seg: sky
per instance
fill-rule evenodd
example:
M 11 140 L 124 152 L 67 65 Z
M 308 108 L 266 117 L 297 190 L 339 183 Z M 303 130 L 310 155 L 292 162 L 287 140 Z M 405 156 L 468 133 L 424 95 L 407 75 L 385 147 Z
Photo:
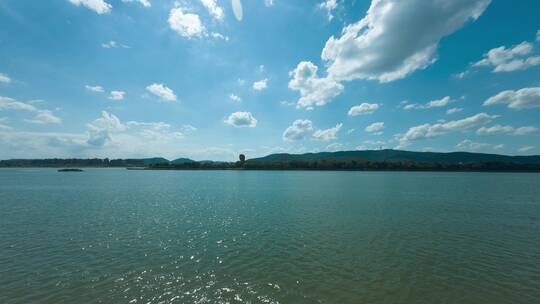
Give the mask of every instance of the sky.
M 250 158 L 275 153 L 297 153 L 388 148 L 416 151 L 463 151 L 517 155 L 540 154 L 540 4 L 537 0 L 512 1 L 496 0 L 328 0 L 324 1 L 248 0 L 1 0 L 0 8 L 0 159 L 68 157 L 101 158 L 164 157 L 170 159 L 188 157 L 197 160 L 236 160 L 240 152 Z

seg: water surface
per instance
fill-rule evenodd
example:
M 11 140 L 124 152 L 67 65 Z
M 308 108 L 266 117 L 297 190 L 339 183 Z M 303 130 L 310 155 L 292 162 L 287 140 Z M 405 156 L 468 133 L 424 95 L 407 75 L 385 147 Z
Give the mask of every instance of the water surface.
M 52 169 L 0 169 L 0 303 L 405 303 L 540 303 L 540 174 L 489 173 L 250 171 L 129 171 L 121 169 L 88 169 L 81 173 L 59 173 Z

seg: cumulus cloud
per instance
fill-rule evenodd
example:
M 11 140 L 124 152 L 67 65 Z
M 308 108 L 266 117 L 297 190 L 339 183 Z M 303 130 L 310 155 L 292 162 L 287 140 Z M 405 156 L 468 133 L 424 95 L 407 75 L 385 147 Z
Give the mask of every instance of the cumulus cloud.
M 25 121 L 30 123 L 45 124 L 58 124 L 62 123 L 62 119 L 54 115 L 52 111 L 44 109 L 40 109 L 29 103 L 20 102 L 8 97 L 0 96 L 0 111 L 5 110 L 25 111 L 33 113 L 35 116 L 31 119 L 25 119 Z
M 87 125 L 90 129 L 100 130 L 119 131 L 123 131 L 127 128 L 126 127 L 120 120 L 117 116 L 106 111 L 102 111 L 101 116 L 92 122 Z
M 103 93 L 104 92 L 104 88 L 101 86 L 97 86 L 85 85 L 86 90 L 93 92 L 99 93 Z
M 489 4 L 491 0 L 458 0 L 442 3 L 438 0 L 373 0 L 367 14 L 363 19 L 344 28 L 340 37 L 332 37 L 327 41 L 322 53 L 322 59 L 327 61 L 329 77 L 339 80 L 368 79 L 388 82 L 403 78 L 417 70 L 424 69 L 435 62 L 438 43 L 442 38 L 451 34 L 460 28 L 469 20 L 475 20 L 482 14 Z
M 122 0 L 122 2 L 127 3 L 135 2 L 139 3 L 145 7 L 147 8 L 151 7 L 151 4 L 149 0 Z
M 310 137 L 314 130 L 313 125 L 311 120 L 307 120 L 298 119 L 293 122 L 292 125 L 287 128 L 284 132 L 282 136 L 283 140 L 289 142 L 302 140 Z
M 243 100 L 240 97 L 232 93 L 229 94 L 229 99 L 233 101 L 234 102 L 240 102 Z
M 320 9 L 323 9 L 327 11 L 327 15 L 328 21 L 330 21 L 334 18 L 333 13 L 333 12 L 337 7 L 337 1 L 335 0 L 327 0 L 319 4 Z
M 125 92 L 123 91 L 112 91 L 111 90 L 110 95 L 108 98 L 115 101 L 120 101 L 124 99 Z
M 94 11 L 99 14 L 103 14 L 108 13 L 112 10 L 112 5 L 103 0 L 69 0 L 69 2 L 77 6 L 83 6 L 89 9 Z
M 27 103 L 20 102 L 8 97 L 0 96 L 0 110 L 21 110 L 25 111 L 36 112 L 38 109 L 32 105 Z
M 131 149 L 132 145 L 141 146 L 146 145 L 150 142 L 154 145 L 160 145 L 166 143 L 173 143 L 185 137 L 183 132 L 171 130 L 171 125 L 164 122 L 151 122 L 129 121 L 123 124 L 117 116 L 106 111 L 103 111 L 100 117 L 87 125 L 88 129 L 86 144 L 93 147 L 104 147 L 110 142 L 115 146 L 129 145 Z
M 282 136 L 283 140 L 287 142 L 291 142 L 303 140 L 307 139 L 311 139 L 325 141 L 333 140 L 337 139 L 337 134 L 341 129 L 344 124 L 340 123 L 336 124 L 336 126 L 328 129 L 323 129 L 315 130 L 312 121 L 307 119 L 298 119 L 293 122 L 291 126 L 287 127 Z
M 453 107 L 455 108 L 448 109 L 446 112 L 446 114 L 455 114 L 460 112 L 463 111 L 463 108 Z
M 322 106 L 328 103 L 343 91 L 343 85 L 328 77 L 324 78 L 317 75 L 318 71 L 318 67 L 311 62 L 307 61 L 301 61 L 295 69 L 288 74 L 292 77 L 288 85 L 291 90 L 299 91 L 301 96 L 297 103 L 297 107 L 302 108 L 311 108 L 315 106 Z
M 383 128 L 384 130 L 384 122 L 375 122 L 365 128 L 365 131 L 371 133 L 373 133 L 381 131 Z
M 498 117 L 495 115 L 489 115 L 485 113 L 481 113 L 459 120 L 444 122 L 443 123 L 429 124 L 428 123 L 412 127 L 403 135 L 398 136 L 399 144 L 397 148 L 402 148 L 408 146 L 413 141 L 427 138 L 431 138 L 453 132 L 461 132 L 469 130 L 482 124 L 487 123 Z
M 525 41 L 524 42 L 509 48 L 502 46 L 490 50 L 485 54 L 483 59 L 473 64 L 472 67 L 490 67 L 494 69 L 491 71 L 495 73 L 500 72 L 509 72 L 519 70 L 524 70 L 540 64 L 540 55 L 529 56 L 533 50 L 533 44 Z
M 106 111 L 102 111 L 101 116 L 92 122 L 86 125 L 89 129 L 88 134 L 87 144 L 94 146 L 102 146 L 111 140 L 111 133 L 117 131 L 124 131 L 127 127 L 123 124 L 122 124 L 119 118 L 113 114 L 109 113 Z
M 163 101 L 169 102 L 173 102 L 177 100 L 177 98 L 172 89 L 169 88 L 163 84 L 154 83 L 146 87 L 146 90 L 158 97 Z
M 202 4 L 203 4 L 214 19 L 218 20 L 222 20 L 224 17 L 224 13 L 222 8 L 217 4 L 217 0 L 200 0 Z
M 427 109 L 440 107 L 444 107 L 454 101 L 448 96 L 443 97 L 443 98 L 430 101 L 425 104 L 410 104 L 406 103 L 403 105 L 403 109 L 407 110 L 416 109 Z
M 187 38 L 201 37 L 206 35 L 207 33 L 206 29 L 200 20 L 199 15 L 191 13 L 185 13 L 182 8 L 177 6 L 171 9 L 169 16 L 168 21 L 170 28 L 176 32 L 181 36 Z
M 268 79 L 262 79 L 264 80 L 257 81 L 253 83 L 253 89 L 259 91 L 266 89 L 268 86 L 267 81 L 268 83 Z
M 487 99 L 482 105 L 487 106 L 498 104 L 506 104 L 509 108 L 517 110 L 535 108 L 540 107 L 540 87 L 533 87 L 531 88 L 524 88 L 516 91 L 510 90 L 503 91 L 494 96 Z
M 335 127 L 327 129 L 322 130 L 318 130 L 313 133 L 313 138 L 317 140 L 327 141 L 331 140 L 335 140 L 337 138 L 336 136 L 338 132 L 339 132 L 343 125 L 342 123 L 338 123 Z
M 380 108 L 380 104 L 361 103 L 363 104 L 352 106 L 348 112 L 349 117 L 350 116 L 369 115 L 370 115 Z
M 508 126 L 504 126 L 499 124 L 489 127 L 481 127 L 475 132 L 479 135 L 487 135 L 502 134 L 521 135 L 525 135 L 537 132 L 539 129 L 535 127 L 531 126 L 518 127 Z
M 53 114 L 50 110 L 37 110 L 35 117 L 32 119 L 25 119 L 26 122 L 40 124 L 61 124 L 63 120 Z
M 250 112 L 233 112 L 225 121 L 225 123 L 238 128 L 245 127 L 253 128 L 256 127 L 258 121 L 253 116 Z
M 19 132 L 11 130 L 0 131 L 0 146 L 7 149 L 0 149 L 0 158 L 10 158 L 17 157 L 32 158 L 55 157 L 111 157 L 124 158 L 128 157 L 139 158 L 160 155 L 171 158 L 179 155 L 186 155 L 190 157 L 199 156 L 199 151 L 185 150 L 185 143 L 181 141 L 185 133 L 174 130 L 170 124 L 163 122 L 149 122 L 131 121 L 124 123 L 115 115 L 105 111 L 96 119 L 87 124 L 87 131 L 80 133 Z M 188 129 L 182 127 L 183 131 Z
M 7 83 L 5 84 L 11 83 L 11 79 L 8 75 L 1 73 L 0 74 L 0 83 Z
M 469 151 L 476 151 L 487 148 L 492 146 L 490 144 L 484 143 L 475 142 L 471 140 L 467 139 L 466 139 L 456 145 L 455 147 L 460 150 Z

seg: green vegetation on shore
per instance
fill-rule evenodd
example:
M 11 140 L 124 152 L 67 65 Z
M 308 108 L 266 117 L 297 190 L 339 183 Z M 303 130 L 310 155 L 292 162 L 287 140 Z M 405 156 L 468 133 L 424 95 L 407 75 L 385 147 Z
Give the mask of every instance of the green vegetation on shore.
M 121 159 L 18 159 L 0 161 L 0 167 L 135 167 L 152 170 L 230 170 L 234 169 L 253 170 L 379 170 L 402 171 L 509 171 L 540 172 L 540 156 L 510 156 L 491 154 L 460 152 L 443 153 L 429 152 L 417 152 L 394 150 L 368 150 L 364 151 L 350 151 L 295 154 L 273 154 L 260 158 L 246 160 L 242 157 L 236 162 L 195 161 L 187 158 L 181 158 L 171 161 L 163 158 Z

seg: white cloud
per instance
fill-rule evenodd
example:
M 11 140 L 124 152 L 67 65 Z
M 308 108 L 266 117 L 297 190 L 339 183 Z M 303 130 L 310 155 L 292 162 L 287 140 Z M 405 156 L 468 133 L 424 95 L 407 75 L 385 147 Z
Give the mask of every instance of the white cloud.
M 351 116 L 368 115 L 372 114 L 381 107 L 380 106 L 379 104 L 362 103 L 362 104 L 351 107 L 349 111 L 348 110 L 348 115 Z
M 100 130 L 117 131 L 122 131 L 126 130 L 126 126 L 122 123 L 118 117 L 106 111 L 102 111 L 101 116 L 92 122 L 87 125 L 90 129 Z
M 299 119 L 294 121 L 292 125 L 287 128 L 284 132 L 282 136 L 283 140 L 289 142 L 302 140 L 310 137 L 314 130 L 313 125 L 311 120 L 303 120 Z
M 207 32 L 198 15 L 191 13 L 184 13 L 181 7 L 174 7 L 170 12 L 168 21 L 170 28 L 178 33 L 181 37 L 189 38 L 205 36 Z
M 403 105 L 403 109 L 407 110 L 416 109 L 427 109 L 439 107 L 444 107 L 453 102 L 454 100 L 451 99 L 450 96 L 446 96 L 440 99 L 430 101 L 425 104 L 415 104 L 417 103 L 410 104 L 404 103 Z
M 342 123 L 338 123 L 335 127 L 327 129 L 322 130 L 318 130 L 313 133 L 313 138 L 317 140 L 327 141 L 331 140 L 335 140 L 337 138 L 336 136 L 338 132 L 339 132 L 343 125 Z
M 162 84 L 155 83 L 146 87 L 146 90 L 158 97 L 162 100 L 168 102 L 173 102 L 177 100 L 177 98 L 173 91 L 173 90 Z
M 35 117 L 32 119 L 25 119 L 26 122 L 38 124 L 61 124 L 63 120 L 53 114 L 50 110 L 37 110 Z
M 122 0 L 122 2 L 126 3 L 137 2 L 141 4 L 142 5 L 147 8 L 151 7 L 151 4 L 149 0 Z
M 115 42 L 117 41 L 111 40 L 109 42 L 101 44 L 102 48 L 108 48 L 106 49 L 113 48 L 130 48 L 129 46 L 122 44 Z
M 125 92 L 123 91 L 111 91 L 110 94 L 109 99 L 117 101 L 120 101 L 124 99 Z
M 521 152 L 528 152 L 534 149 L 536 147 L 532 146 L 523 146 L 519 148 L 518 151 Z
M 17 101 L 11 98 L 7 97 L 0 96 L 0 110 L 20 110 L 33 112 L 37 112 L 38 110 L 37 108 L 30 104 L 25 103 Z
M 102 146 L 109 141 L 116 139 L 117 144 L 121 144 L 124 141 L 128 141 L 138 145 L 151 143 L 155 144 L 170 143 L 174 143 L 185 137 L 184 133 L 177 131 L 171 130 L 171 125 L 164 122 L 149 122 L 129 121 L 124 124 L 114 115 L 106 112 L 103 112 L 101 117 L 89 125 L 89 138 L 94 141 L 94 146 Z M 190 131 L 185 127 L 186 132 Z
M 180 156 L 211 158 L 213 157 L 197 149 L 186 147 L 186 143 L 180 140 L 184 137 L 184 133 L 174 130 L 168 123 L 160 122 L 139 122 L 133 121 L 123 124 L 119 118 L 105 111 L 99 118 L 88 124 L 86 132 L 82 133 L 19 132 L 10 130 L 4 131 L 0 130 L 0 146 L 6 149 L 0 149 L 0 158 L 28 158 L 61 157 L 69 158 L 76 157 L 91 158 L 95 157 L 124 158 L 139 158 L 157 156 L 171 158 Z
M 129 121 L 125 124 L 128 126 L 144 127 L 147 128 L 157 131 L 167 129 L 168 129 L 172 126 L 170 124 L 162 122 L 143 122 L 133 121 Z
M 245 84 L 245 80 L 243 79 L 239 79 L 241 78 L 237 79 L 237 82 L 239 86 L 243 86 Z
M 253 89 L 259 91 L 266 89 L 268 86 L 267 81 L 268 83 L 268 79 L 264 79 L 253 83 Z
M 339 143 L 331 143 L 333 144 L 329 144 L 326 148 L 326 150 L 334 152 L 337 151 L 343 150 L 344 148 L 343 144 Z
M 20 102 L 8 97 L 0 96 L 0 111 L 5 110 L 25 111 L 30 112 L 35 114 L 35 117 L 32 119 L 25 119 L 25 121 L 30 123 L 47 124 L 58 124 L 62 123 L 62 119 L 54 115 L 52 111 L 43 109 L 40 109 L 29 103 Z
M 232 93 L 229 94 L 229 99 L 235 102 L 240 102 L 243 100 L 240 97 Z
M 224 13 L 222 8 L 217 4 L 217 0 L 200 0 L 201 2 L 207 9 L 214 19 L 219 20 L 223 20 L 224 16 Z
M 475 20 L 482 14 L 489 4 L 491 0 L 456 0 L 443 3 L 439 0 L 410 0 L 406 1 L 392 0 L 373 0 L 366 16 L 361 20 L 344 28 L 340 38 L 331 37 L 327 42 L 322 52 L 322 59 L 327 61 L 329 76 L 337 80 L 370 79 L 377 80 L 381 82 L 388 82 L 403 78 L 417 70 L 424 69 L 435 62 L 438 44 L 442 38 L 451 34 L 460 28 L 469 20 Z
M 327 0 L 319 4 L 319 7 L 327 11 L 327 15 L 328 21 L 330 21 L 334 18 L 333 13 L 333 9 L 334 11 L 337 7 L 337 1 L 335 0 Z
M 243 17 L 243 10 L 241 0 L 232 0 L 232 7 L 234 15 L 237 20 L 238 21 L 242 21 Z
M 100 86 L 97 86 L 85 85 L 85 88 L 89 91 L 95 92 L 98 93 L 102 93 L 104 92 L 104 88 Z
M 518 128 L 512 126 L 508 126 L 498 125 L 499 124 L 489 127 L 482 127 L 480 128 L 475 132 L 479 135 L 485 135 L 502 134 L 521 135 L 525 135 L 537 132 L 539 129 L 535 127 L 531 126 L 518 127 Z
M 413 141 L 421 139 L 430 138 L 446 134 L 450 132 L 463 132 L 482 124 L 487 123 L 498 117 L 494 115 L 489 115 L 485 113 L 481 113 L 459 120 L 444 122 L 445 123 L 428 124 L 428 123 L 409 128 L 409 130 L 403 135 L 398 136 L 399 144 L 397 148 L 402 148 L 408 146 L 412 140 Z
M 451 102 L 452 102 L 451 98 L 448 96 L 446 96 L 441 99 L 435 100 L 433 100 L 429 102 L 425 105 L 427 109 L 428 108 L 439 107 L 443 107 L 447 105 Z
M 7 75 L 2 73 L 0 73 L 0 83 L 6 83 L 6 84 L 11 82 L 11 78 Z
M 288 74 L 293 78 L 290 80 L 288 85 L 291 90 L 299 91 L 301 96 L 297 103 L 297 107 L 302 108 L 311 108 L 315 106 L 322 106 L 328 103 L 343 91 L 343 85 L 330 78 L 321 78 L 317 75 L 318 67 L 311 62 L 305 61 L 301 61 L 295 69 Z
M 462 109 L 464 108 L 453 107 L 455 108 L 448 109 L 446 112 L 446 114 L 453 114 L 458 113 L 464 110 Z
M 366 127 L 365 130 L 367 132 L 372 133 L 381 131 L 384 127 L 384 122 L 376 122 Z
M 274 0 L 265 0 L 264 2 L 266 7 L 270 7 L 275 5 Z
M 507 104 L 509 108 L 518 110 L 525 109 L 535 108 L 540 107 L 540 87 L 533 87 L 531 88 L 524 88 L 516 91 L 510 90 L 503 91 L 494 96 L 493 96 L 486 100 L 483 104 L 484 106 L 488 106 L 496 104 Z
M 83 6 L 94 11 L 99 14 L 109 13 L 112 9 L 112 5 L 103 0 L 70 0 L 68 1 L 77 6 Z
M 471 151 L 476 151 L 487 148 L 491 146 L 490 144 L 484 143 L 475 142 L 471 140 L 467 139 L 466 139 L 456 145 L 455 147 L 460 150 Z
M 221 33 L 213 32 L 209 35 L 212 37 L 216 39 L 221 39 L 227 41 L 229 41 L 229 37 L 227 36 L 222 35 Z
M 187 124 L 186 124 L 182 126 L 182 131 L 185 133 L 190 133 L 194 132 L 198 130 L 197 128 L 191 125 Z
M 248 127 L 252 128 L 256 127 L 258 121 L 253 116 L 250 112 L 233 112 L 225 121 L 225 123 L 238 128 L 243 127 Z
M 493 67 L 492 72 L 496 73 L 499 72 L 509 72 L 519 70 L 524 70 L 540 64 L 540 56 L 528 56 L 533 51 L 533 47 L 532 43 L 527 42 L 523 42 L 510 48 L 506 48 L 505 46 L 498 47 L 490 50 L 485 54 L 483 59 L 473 64 L 472 67 Z

